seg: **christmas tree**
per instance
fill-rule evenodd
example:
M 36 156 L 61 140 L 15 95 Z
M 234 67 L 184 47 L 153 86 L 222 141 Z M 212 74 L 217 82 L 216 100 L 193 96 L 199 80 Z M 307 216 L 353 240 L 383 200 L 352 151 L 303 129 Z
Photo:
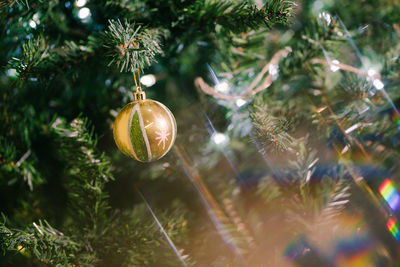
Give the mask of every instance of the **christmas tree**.
M 341 0 L 295 1 L 277 0 L 259 1 L 209 0 L 201 1 L 179 0 L 34 1 L 4 0 L 0 2 L 0 89 L 0 213 L 0 266 L 360 266 L 395 266 L 400 263 L 400 182 L 399 178 L 400 134 L 399 92 L 400 58 L 400 4 L 398 0 L 345 1 Z M 144 90 L 148 99 L 158 100 L 160 106 L 144 111 L 137 103 L 143 103 Z M 157 109 L 166 111 L 170 130 L 163 132 L 158 120 L 161 115 Z M 122 121 L 115 120 L 123 107 L 134 100 Z M 124 137 L 116 137 L 117 127 L 123 127 Z

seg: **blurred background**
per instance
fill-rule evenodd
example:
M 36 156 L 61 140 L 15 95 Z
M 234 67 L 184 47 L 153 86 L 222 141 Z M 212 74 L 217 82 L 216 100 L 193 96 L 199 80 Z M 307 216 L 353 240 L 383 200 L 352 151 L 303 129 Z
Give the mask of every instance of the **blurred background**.
M 241 1 L 137 0 L 17 1 L 0 1 L 0 213 L 0 266 L 382 266 L 400 265 L 399 195 L 400 99 L 400 0 Z M 178 130 L 175 145 L 166 156 L 155 162 L 141 163 L 125 156 L 116 147 L 113 137 L 113 123 L 119 111 L 132 100 L 136 87 L 131 70 L 141 73 L 136 78 L 149 98 L 165 104 L 175 116 Z

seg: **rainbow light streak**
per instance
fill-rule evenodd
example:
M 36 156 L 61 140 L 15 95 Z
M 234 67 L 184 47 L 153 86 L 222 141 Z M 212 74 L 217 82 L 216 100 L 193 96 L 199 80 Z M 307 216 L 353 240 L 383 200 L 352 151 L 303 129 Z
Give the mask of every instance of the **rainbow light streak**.
M 391 233 L 394 238 L 399 242 L 400 242 L 400 233 L 397 221 L 395 221 L 397 220 L 393 217 L 389 219 L 387 223 L 387 227 Z
M 395 112 L 393 112 L 392 115 L 392 121 L 394 122 L 398 129 L 400 129 L 400 116 Z
M 400 196 L 395 187 L 393 183 L 388 179 L 386 179 L 379 188 L 379 191 L 392 210 L 396 210 L 400 203 Z

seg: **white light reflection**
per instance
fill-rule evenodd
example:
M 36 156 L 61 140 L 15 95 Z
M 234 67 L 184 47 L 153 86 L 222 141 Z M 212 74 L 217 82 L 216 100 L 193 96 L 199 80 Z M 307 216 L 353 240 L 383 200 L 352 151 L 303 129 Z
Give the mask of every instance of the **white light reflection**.
M 345 154 L 348 150 L 349 151 L 350 146 L 348 144 L 342 149 L 341 154 Z
M 357 123 L 353 125 L 346 130 L 345 131 L 346 134 L 349 134 L 350 133 L 359 127 L 360 125 L 361 124 Z
M 332 19 L 330 14 L 324 11 L 325 12 L 320 13 L 318 16 L 321 20 L 322 18 L 325 19 L 325 20 L 329 26 L 330 22 L 331 24 Z
M 160 129 L 165 130 L 168 128 L 168 124 L 167 124 L 166 120 L 165 120 L 161 118 L 156 120 L 157 125 Z
M 174 243 L 169 236 L 165 229 L 160 222 L 151 207 L 147 200 L 146 200 L 144 196 L 139 189 L 135 188 L 139 195 L 141 197 L 145 204 L 147 208 L 151 214 L 157 225 L 160 229 L 166 239 L 180 261 L 184 267 L 187 267 L 187 265 L 185 261 L 184 260 L 184 256 L 182 256 L 180 252 L 177 248 Z
M 144 85 L 148 87 L 150 87 L 156 83 L 156 79 L 155 75 L 151 74 L 147 74 L 149 75 L 145 75 L 141 77 L 140 82 Z

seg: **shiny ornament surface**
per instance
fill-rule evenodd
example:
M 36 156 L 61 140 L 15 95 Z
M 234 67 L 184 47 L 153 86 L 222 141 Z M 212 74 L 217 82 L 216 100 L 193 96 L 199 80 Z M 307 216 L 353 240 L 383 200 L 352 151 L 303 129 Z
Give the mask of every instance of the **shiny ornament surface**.
M 174 143 L 176 136 L 176 122 L 174 117 L 170 110 L 161 103 L 148 99 L 137 100 L 126 105 L 119 113 L 114 123 L 114 139 L 120 151 L 126 155 L 142 162 L 149 162 L 157 160 L 161 158 L 170 150 Z

